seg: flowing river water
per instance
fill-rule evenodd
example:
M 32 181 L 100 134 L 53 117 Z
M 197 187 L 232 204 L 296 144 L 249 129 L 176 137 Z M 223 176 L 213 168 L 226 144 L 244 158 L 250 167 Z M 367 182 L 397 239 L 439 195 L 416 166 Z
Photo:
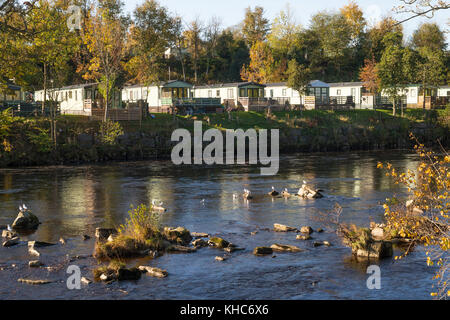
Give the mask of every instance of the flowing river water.
M 130 162 L 101 165 L 48 167 L 0 170 L 0 224 L 11 224 L 17 214 L 19 205 L 24 202 L 39 218 L 42 223 L 35 233 L 23 239 L 58 243 L 54 246 L 39 249 L 42 263 L 53 268 L 28 268 L 28 261 L 37 259 L 29 255 L 25 244 L 8 248 L 0 247 L 0 299 L 429 299 L 434 269 L 426 266 L 424 249 L 419 247 L 405 259 L 394 262 L 393 258 L 379 261 L 359 262 L 352 257 L 350 249 L 342 244 L 331 226 L 326 223 L 326 216 L 337 202 L 343 207 L 341 220 L 367 227 L 370 221 L 382 222 L 383 216 L 382 201 L 394 194 L 403 194 L 403 190 L 384 175 L 384 171 L 376 168 L 377 161 L 389 161 L 399 169 L 415 169 L 419 160 L 414 155 L 401 152 L 386 151 L 374 153 L 300 154 L 280 157 L 280 172 L 275 176 L 260 176 L 260 168 L 252 166 L 175 166 L 169 161 Z M 116 282 L 111 284 L 93 283 L 78 290 L 69 290 L 66 285 L 68 265 L 75 264 L 81 268 L 82 275 L 92 279 L 92 270 L 99 264 L 93 257 L 82 257 L 93 253 L 95 227 L 114 227 L 124 222 L 131 205 L 150 204 L 153 198 L 163 201 L 168 210 L 162 217 L 162 224 L 172 226 L 184 226 L 191 231 L 202 232 L 220 236 L 247 250 L 234 252 L 227 261 L 216 261 L 214 256 L 223 255 L 221 251 L 211 248 L 203 248 L 191 254 L 166 254 L 155 259 L 140 259 L 128 261 L 129 266 L 150 265 L 166 269 L 170 275 L 166 278 L 158 279 L 144 275 L 139 281 Z M 304 179 L 324 190 L 325 198 L 316 200 L 306 200 L 295 197 L 288 199 L 273 199 L 267 195 L 273 185 L 279 191 L 287 187 L 294 194 Z M 297 227 L 305 225 L 324 228 L 325 232 L 312 234 L 313 241 L 297 241 L 294 233 L 278 233 L 264 229 L 273 227 L 274 222 Z M 274 243 L 291 244 L 306 250 L 298 253 L 277 253 L 274 259 L 270 256 L 258 257 L 251 254 L 255 246 L 269 246 Z M 370 264 L 378 264 L 381 269 L 381 290 L 368 290 L 366 283 L 368 277 L 367 268 Z M 49 284 L 34 286 L 17 282 L 18 278 L 47 279 L 56 281 Z M 247 203 L 241 198 L 233 200 L 233 193 L 241 194 L 244 187 L 250 189 L 255 196 L 254 200 Z M 314 247 L 313 240 L 328 240 L 333 246 Z M 85 241 L 80 237 L 85 234 L 91 235 L 92 239 Z M 66 239 L 66 245 L 59 244 L 60 236 Z M 69 260 L 78 254 L 83 259 Z

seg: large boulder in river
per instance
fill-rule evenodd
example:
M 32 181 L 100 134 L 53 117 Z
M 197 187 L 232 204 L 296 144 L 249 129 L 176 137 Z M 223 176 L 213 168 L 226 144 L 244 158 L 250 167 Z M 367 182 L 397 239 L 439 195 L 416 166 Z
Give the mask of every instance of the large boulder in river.
M 313 229 L 309 226 L 302 226 L 300 230 L 300 232 L 305 234 L 309 234 L 313 233 Z
M 175 242 L 182 245 L 186 245 L 189 244 L 192 239 L 192 237 L 190 233 L 186 228 L 182 227 L 173 228 L 169 227 L 165 227 L 163 232 L 166 239 L 172 242 Z
M 230 244 L 229 242 L 219 237 L 211 237 L 208 242 L 210 246 L 212 246 L 218 248 L 223 248 L 221 249 L 227 248 Z
M 369 258 L 380 259 L 388 257 L 390 257 L 393 255 L 393 251 L 392 244 L 390 241 L 372 241 L 374 242 L 370 242 L 363 248 L 353 248 L 353 253 L 357 255 L 359 257 L 365 257 Z
M 110 228 L 96 228 L 95 235 L 98 241 L 104 241 L 108 239 L 111 235 L 115 235 L 119 233 L 118 232 L 116 229 Z
M 20 211 L 16 218 L 11 227 L 14 229 L 19 230 L 33 230 L 37 229 L 40 223 L 38 218 L 31 211 L 27 210 L 25 211 Z
M 298 229 L 293 227 L 288 226 L 276 223 L 274 225 L 274 231 L 277 232 L 294 232 L 298 231 Z
M 270 247 L 274 250 L 272 251 L 281 252 L 299 252 L 303 250 L 297 247 L 292 245 L 274 244 Z
M 256 255 L 268 255 L 273 253 L 273 249 L 270 247 L 257 247 L 253 250 L 253 254 Z

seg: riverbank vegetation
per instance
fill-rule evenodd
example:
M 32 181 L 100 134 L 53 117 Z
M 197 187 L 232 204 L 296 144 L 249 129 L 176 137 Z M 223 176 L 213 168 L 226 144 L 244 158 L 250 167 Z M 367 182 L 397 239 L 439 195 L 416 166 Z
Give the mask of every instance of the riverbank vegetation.
M 449 258 L 448 251 L 450 247 L 450 197 L 449 193 L 450 187 L 450 155 L 443 148 L 439 154 L 430 150 L 412 136 L 416 144 L 415 149 L 421 160 L 416 172 L 409 170 L 405 172 L 399 172 L 389 163 L 385 164 L 379 163 L 378 167 L 385 168 L 386 174 L 394 179 L 395 183 L 404 185 L 408 190 L 410 196 L 407 201 L 394 197 L 384 204 L 386 223 L 386 227 L 391 233 L 411 240 L 410 248 L 417 244 L 424 244 L 427 248 L 427 262 L 428 266 L 437 265 L 438 271 L 435 276 L 437 282 L 435 290 L 430 295 L 441 298 L 450 297 L 449 283 L 450 279 L 449 272 Z M 400 259 L 407 255 L 411 250 L 407 250 L 405 254 L 395 258 Z
M 354 110 L 342 111 L 320 110 L 274 112 L 270 113 L 246 112 L 237 112 L 189 116 L 177 116 L 166 114 L 157 114 L 139 121 L 108 122 L 92 121 L 82 116 L 58 116 L 55 121 L 56 131 L 56 142 L 52 141 L 49 122 L 44 118 L 31 118 L 17 117 L 6 111 L 0 112 L 0 167 L 13 166 L 52 165 L 169 158 L 174 142 L 170 142 L 173 129 L 182 128 L 193 131 L 193 121 L 202 121 L 204 130 L 209 128 L 226 129 L 280 129 L 280 153 L 301 152 L 316 152 L 351 151 L 412 148 L 413 144 L 408 136 L 411 131 L 422 141 L 428 145 L 437 144 L 437 140 L 446 147 L 450 142 L 450 108 L 437 110 L 428 110 L 406 109 L 403 117 L 393 116 L 386 110 Z

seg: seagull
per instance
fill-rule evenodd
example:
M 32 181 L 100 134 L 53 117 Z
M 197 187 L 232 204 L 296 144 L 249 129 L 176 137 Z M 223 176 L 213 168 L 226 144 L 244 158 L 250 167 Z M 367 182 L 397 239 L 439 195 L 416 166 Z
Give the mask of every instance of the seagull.
M 23 208 L 21 204 L 19 207 L 19 211 L 22 212 L 23 212 Z
M 252 199 L 251 192 L 250 190 L 246 189 L 244 189 L 244 192 L 243 197 L 246 199 Z
M 24 211 L 28 210 L 28 209 L 25 204 L 22 204 L 22 207 Z
M 7 228 L 8 231 L 13 231 L 10 225 L 8 223 Z
M 272 187 L 272 191 L 268 193 L 270 194 L 268 195 L 274 196 L 278 196 L 279 194 L 280 193 L 276 191 L 273 185 Z
M 238 197 L 238 195 L 234 193 L 233 195 L 233 199 L 236 200 Z
M 203 204 L 205 204 L 205 199 L 202 199 L 200 202 Z
M 285 197 L 289 197 L 290 195 L 290 193 L 289 193 L 287 188 L 285 188 L 282 192 L 282 196 Z

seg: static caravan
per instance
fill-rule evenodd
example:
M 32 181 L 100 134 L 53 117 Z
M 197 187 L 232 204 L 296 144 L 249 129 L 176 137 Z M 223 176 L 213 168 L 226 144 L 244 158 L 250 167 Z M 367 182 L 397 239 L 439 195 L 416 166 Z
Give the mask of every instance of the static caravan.
M 440 97 L 450 97 L 450 86 L 448 85 L 444 86 L 440 86 L 438 89 L 437 96 Z
M 124 102 L 137 102 L 141 100 L 146 101 L 148 104 L 150 112 L 170 112 L 171 103 L 172 103 L 171 99 L 175 99 L 192 98 L 192 85 L 183 81 L 173 80 L 158 84 L 148 85 L 150 86 L 139 85 L 127 86 L 122 89 L 122 97 Z
M 47 89 L 46 96 L 46 101 L 55 101 L 59 102 L 61 114 L 81 115 L 90 116 L 92 115 L 92 109 L 100 109 L 104 108 L 104 100 L 98 89 L 98 84 L 94 83 L 84 84 L 67 86 L 59 88 L 53 88 Z M 113 90 L 110 108 L 121 108 L 121 102 L 120 91 Z M 41 102 L 44 100 L 44 90 L 35 91 L 35 102 Z
M 276 100 L 282 105 L 287 103 L 291 105 L 302 105 L 302 98 L 297 90 L 287 87 L 287 85 L 284 81 L 280 83 L 270 83 L 266 84 L 265 95 L 268 98 Z
M 342 82 L 338 83 L 330 83 L 330 102 L 337 104 L 347 104 L 349 103 L 354 104 L 356 109 L 364 108 L 368 108 L 368 104 L 362 103 L 364 90 L 363 82 Z
M 12 102 L 25 101 L 26 99 L 25 94 L 22 89 L 22 87 L 14 84 L 9 83 L 7 84 L 0 84 L 0 103 L 3 102 Z
M 264 91 L 265 85 L 260 84 L 253 82 L 237 82 L 235 83 L 229 83 L 209 85 L 197 86 L 194 87 L 194 98 L 215 98 L 220 99 L 221 104 L 230 108 L 242 106 L 247 112 L 253 108 L 257 108 L 268 101 L 264 97 Z

